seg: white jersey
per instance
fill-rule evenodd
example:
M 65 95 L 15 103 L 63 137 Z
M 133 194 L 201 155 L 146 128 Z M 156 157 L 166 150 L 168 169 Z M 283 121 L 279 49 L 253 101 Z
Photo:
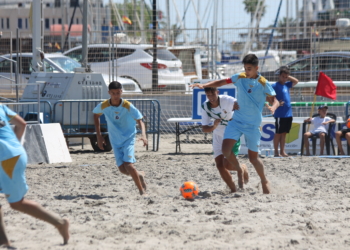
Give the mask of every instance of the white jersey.
M 219 106 L 215 108 L 211 108 L 209 100 L 206 100 L 202 105 L 202 115 L 201 113 L 202 118 L 201 120 L 202 126 L 211 125 L 214 119 L 221 119 L 221 122 L 213 132 L 214 135 L 224 136 L 223 135 L 226 127 L 229 120 L 231 120 L 233 113 L 233 107 L 234 103 L 236 100 L 235 98 L 227 95 L 219 95 Z
M 332 119 L 328 117 L 326 117 L 322 118 L 318 116 L 313 118 L 312 118 L 311 122 L 314 126 L 314 129 L 310 132 L 313 134 L 322 132 L 327 134 L 328 132 L 328 124 L 326 125 L 321 124 L 324 122 L 330 121 Z

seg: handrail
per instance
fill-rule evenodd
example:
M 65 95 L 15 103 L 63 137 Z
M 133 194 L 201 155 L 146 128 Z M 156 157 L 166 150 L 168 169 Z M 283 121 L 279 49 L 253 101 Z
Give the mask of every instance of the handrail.
M 65 136 L 69 137 L 76 136 L 84 130 L 84 136 L 88 137 L 94 135 L 95 135 L 94 129 L 92 109 L 104 100 L 96 99 L 80 99 L 78 100 L 60 100 L 55 103 L 53 107 L 53 122 L 59 122 L 65 131 Z M 157 151 L 159 149 L 160 131 L 160 114 L 161 110 L 159 101 L 150 99 L 126 99 L 133 103 L 140 111 L 147 120 L 148 124 L 146 132 L 153 134 L 153 151 Z M 105 122 L 101 126 L 106 129 Z

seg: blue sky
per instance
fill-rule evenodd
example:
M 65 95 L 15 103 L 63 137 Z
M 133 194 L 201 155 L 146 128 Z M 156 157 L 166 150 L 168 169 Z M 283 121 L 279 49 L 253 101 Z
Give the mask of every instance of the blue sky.
M 204 17 L 205 10 L 209 3 L 216 1 L 219 3 L 218 8 L 218 13 L 217 24 L 218 28 L 225 28 L 248 27 L 250 22 L 250 17 L 244 10 L 243 0 L 200 0 L 200 11 L 199 11 L 202 23 L 205 28 L 210 28 L 213 24 L 213 11 L 214 9 L 213 4 L 210 4 L 206 15 Z M 280 0 L 265 0 L 265 5 L 267 6 L 266 13 L 261 21 L 260 27 L 266 27 L 274 23 Z M 190 4 L 185 19 L 185 28 L 197 28 L 197 21 L 194 10 L 191 2 Z M 179 12 L 182 18 L 186 7 L 190 0 L 175 0 Z M 172 24 L 176 23 L 176 14 L 175 7 L 172 0 L 169 0 L 170 4 L 170 15 Z M 296 0 L 289 0 L 289 16 L 295 18 L 295 4 Z M 162 10 L 166 16 L 166 0 L 157 0 L 158 9 Z M 285 17 L 287 12 L 286 10 L 287 0 L 283 0 L 283 1 L 279 18 Z M 151 5 L 152 0 L 145 0 L 145 4 Z M 115 3 L 123 3 L 125 0 L 114 0 Z M 299 10 L 302 6 L 302 0 L 297 0 L 299 3 Z M 194 0 L 197 9 L 198 0 Z M 109 0 L 104 0 L 106 4 Z

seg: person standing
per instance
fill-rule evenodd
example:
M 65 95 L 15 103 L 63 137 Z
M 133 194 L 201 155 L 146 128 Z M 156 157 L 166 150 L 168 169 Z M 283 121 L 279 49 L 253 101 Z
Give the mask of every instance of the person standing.
M 288 67 L 282 66 L 279 70 L 279 79 L 276 83 L 272 84 L 272 88 L 276 91 L 276 99 L 279 101 L 280 105 L 274 113 L 275 123 L 275 129 L 276 127 L 275 135 L 273 140 L 274 146 L 275 157 L 283 156 L 284 157 L 288 157 L 288 155 L 285 151 L 286 134 L 289 133 L 291 128 L 293 119 L 291 103 L 290 94 L 290 89 L 294 87 L 298 83 L 298 79 L 294 78 L 295 77 L 290 76 L 290 71 Z

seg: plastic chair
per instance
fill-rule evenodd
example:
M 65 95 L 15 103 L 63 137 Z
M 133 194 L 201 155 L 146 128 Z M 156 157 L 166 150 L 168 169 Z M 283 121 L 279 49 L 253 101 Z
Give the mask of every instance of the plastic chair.
M 334 130 L 335 126 L 335 122 L 331 123 L 329 123 L 328 130 L 328 132 L 325 137 L 325 143 L 327 155 L 330 155 L 330 146 L 332 146 L 334 156 L 335 154 L 335 150 L 333 142 L 333 138 L 332 134 Z M 301 151 L 300 151 L 302 156 L 303 155 L 304 145 L 304 135 L 306 131 L 306 126 L 307 124 L 311 124 L 311 122 L 304 122 L 303 125 L 302 134 Z M 311 139 L 312 143 L 312 147 L 313 155 L 317 154 L 316 153 L 316 142 L 319 137 L 318 135 L 312 135 L 312 136 L 308 138 Z M 336 122 L 336 115 L 332 113 L 327 113 L 326 117 L 330 117 L 330 118 L 335 120 Z M 311 117 L 315 117 L 319 116 L 319 114 L 315 114 Z
M 339 122 L 338 126 L 338 130 L 342 130 L 343 129 L 343 125 L 345 124 L 346 126 L 346 124 L 347 123 L 341 124 Z M 347 145 L 347 154 L 350 155 L 350 146 L 348 142 Z M 345 137 L 343 136 L 341 136 L 341 139 L 345 139 L 347 141 Z M 350 118 L 350 115 L 348 115 L 348 118 L 347 116 L 346 120 Z M 339 151 L 338 149 L 338 153 L 339 155 Z

